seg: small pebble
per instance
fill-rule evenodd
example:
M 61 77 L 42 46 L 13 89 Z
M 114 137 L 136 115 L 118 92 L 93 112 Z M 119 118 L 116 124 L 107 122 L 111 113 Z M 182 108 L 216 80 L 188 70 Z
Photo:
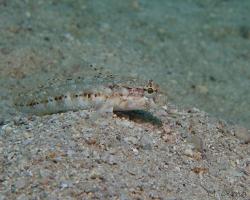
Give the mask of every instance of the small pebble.
M 168 124 L 164 124 L 163 127 L 163 129 L 166 134 L 170 134 L 172 130 L 171 129 L 170 125 Z
M 131 136 L 129 137 L 125 137 L 124 140 L 126 143 L 137 144 L 139 139 L 135 137 Z
M 143 135 L 140 141 L 141 147 L 145 150 L 151 150 L 153 145 L 153 140 L 150 136 L 149 138 L 149 135 Z
M 73 183 L 71 181 L 65 180 L 66 181 L 61 181 L 60 184 L 60 188 L 63 189 L 71 187 L 73 187 Z
M 99 168 L 94 168 L 94 170 L 93 168 L 89 174 L 89 177 L 92 179 L 98 179 L 96 178 L 102 179 L 104 174 L 103 170 Z
M 24 178 L 20 178 L 15 182 L 15 186 L 17 190 L 22 189 L 26 186 L 27 182 L 28 181 Z
M 11 125 L 7 124 L 5 125 L 3 125 L 1 129 L 5 132 L 4 133 L 8 134 L 12 132 L 13 128 L 9 126 Z
M 140 154 L 139 153 L 138 149 L 136 148 L 132 148 L 133 153 L 136 155 Z
M 163 141 L 167 143 L 173 144 L 176 143 L 177 139 L 176 133 L 171 133 L 173 134 L 163 134 L 162 137 Z
M 184 155 L 188 156 L 189 157 L 193 157 L 194 153 L 194 151 L 190 148 L 184 150 Z

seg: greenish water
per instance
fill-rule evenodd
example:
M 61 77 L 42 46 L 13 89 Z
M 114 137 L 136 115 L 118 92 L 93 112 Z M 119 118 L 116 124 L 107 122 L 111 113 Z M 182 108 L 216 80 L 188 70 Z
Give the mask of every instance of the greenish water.
M 233 0 L 185 0 L 127 0 L 102 0 L 52 1 L 1 1 L 0 6 L 0 53 L 1 109 L 2 115 L 7 115 L 12 112 L 9 100 L 13 89 L 26 79 L 33 78 L 35 83 L 60 74 L 73 74 L 82 73 L 80 65 L 85 61 L 99 65 L 119 74 L 137 74 L 143 78 L 153 79 L 161 85 L 163 91 L 167 93 L 170 101 L 181 106 L 193 106 L 233 123 L 238 123 L 250 128 L 250 65 L 250 14 L 250 1 L 246 0 L 237 1 Z

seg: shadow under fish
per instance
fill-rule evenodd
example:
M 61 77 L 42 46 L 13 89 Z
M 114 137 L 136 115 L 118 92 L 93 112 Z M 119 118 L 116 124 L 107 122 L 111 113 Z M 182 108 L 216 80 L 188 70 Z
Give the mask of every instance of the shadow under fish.
M 119 117 L 123 117 L 128 118 L 128 119 L 137 123 L 149 123 L 156 126 L 160 127 L 162 126 L 162 122 L 159 118 L 155 116 L 151 113 L 149 111 L 139 110 L 134 110 L 130 111 L 114 111 L 115 114 Z

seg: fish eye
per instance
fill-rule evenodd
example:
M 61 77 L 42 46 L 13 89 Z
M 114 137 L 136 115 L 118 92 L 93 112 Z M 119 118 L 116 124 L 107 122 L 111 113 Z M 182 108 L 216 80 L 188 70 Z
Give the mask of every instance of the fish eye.
M 153 88 L 148 88 L 147 91 L 150 95 L 151 94 L 154 92 Z

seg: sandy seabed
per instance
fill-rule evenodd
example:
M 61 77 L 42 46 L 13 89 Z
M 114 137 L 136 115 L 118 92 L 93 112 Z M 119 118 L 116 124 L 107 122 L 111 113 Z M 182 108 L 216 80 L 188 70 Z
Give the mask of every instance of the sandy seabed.
M 124 115 L 122 116 L 116 115 L 105 117 L 99 117 L 93 112 L 84 111 L 70 112 L 39 117 L 34 116 L 29 118 L 17 117 L 11 122 L 1 127 L 0 142 L 0 187 L 0 199 L 123 199 L 203 199 L 234 199 L 245 200 L 250 198 L 250 150 L 249 146 L 250 138 L 247 129 L 229 126 L 225 122 L 211 118 L 206 113 L 194 108 L 185 110 L 178 110 L 174 105 L 169 105 L 151 111 L 150 117 L 145 118 L 145 113 Z

